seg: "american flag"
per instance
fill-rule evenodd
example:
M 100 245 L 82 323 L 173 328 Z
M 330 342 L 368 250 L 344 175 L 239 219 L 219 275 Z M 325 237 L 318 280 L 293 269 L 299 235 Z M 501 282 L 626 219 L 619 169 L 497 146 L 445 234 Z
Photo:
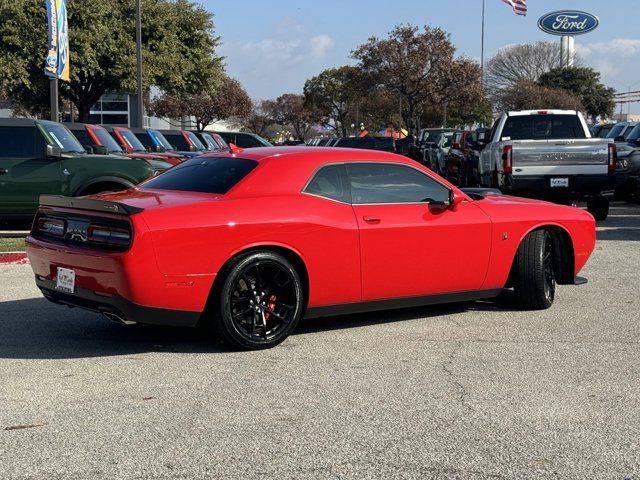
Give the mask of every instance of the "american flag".
M 516 15 L 526 16 L 527 11 L 526 0 L 501 0 L 505 3 L 511 6 L 513 10 Z

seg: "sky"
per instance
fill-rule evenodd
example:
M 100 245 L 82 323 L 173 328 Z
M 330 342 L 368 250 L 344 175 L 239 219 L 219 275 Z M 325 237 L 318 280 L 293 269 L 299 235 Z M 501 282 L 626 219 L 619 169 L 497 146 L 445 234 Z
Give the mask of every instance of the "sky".
M 481 46 L 481 0 L 436 1 L 432 0 L 406 0 L 393 2 L 353 0 L 198 0 L 206 9 L 214 13 L 215 30 L 222 43 L 217 52 L 225 58 L 227 73 L 240 81 L 253 99 L 273 98 L 283 93 L 301 93 L 305 80 L 327 68 L 353 63 L 349 53 L 372 36 L 384 37 L 395 25 L 402 23 L 440 27 L 449 32 L 458 54 L 480 60 Z M 518 17 L 500 0 L 485 0 L 485 61 L 505 45 L 538 41 L 561 41 L 556 37 L 538 30 L 537 21 L 542 14 L 561 9 L 574 9 L 586 11 L 600 18 L 600 26 L 593 32 L 575 37 L 576 49 L 585 63 L 601 73 L 603 82 L 619 91 L 640 90 L 640 27 L 638 0 L 561 0 L 527 0 L 528 12 L 527 17 Z M 631 106 L 631 113 L 640 113 L 640 103 Z

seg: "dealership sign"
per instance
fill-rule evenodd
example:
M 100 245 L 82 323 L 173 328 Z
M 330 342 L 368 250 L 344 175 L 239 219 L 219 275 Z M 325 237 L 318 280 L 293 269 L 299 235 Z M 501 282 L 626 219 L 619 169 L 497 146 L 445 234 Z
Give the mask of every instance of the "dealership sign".
M 549 13 L 541 17 L 538 21 L 538 25 L 541 30 L 552 35 L 568 36 L 584 34 L 592 31 L 598 27 L 599 23 L 599 19 L 595 16 L 586 12 L 570 10 L 564 10 Z
M 54 78 L 58 78 L 65 81 L 69 81 L 70 77 L 69 72 L 69 48 L 68 25 L 66 0 L 46 0 L 48 29 L 48 49 L 45 64 L 45 75 Z

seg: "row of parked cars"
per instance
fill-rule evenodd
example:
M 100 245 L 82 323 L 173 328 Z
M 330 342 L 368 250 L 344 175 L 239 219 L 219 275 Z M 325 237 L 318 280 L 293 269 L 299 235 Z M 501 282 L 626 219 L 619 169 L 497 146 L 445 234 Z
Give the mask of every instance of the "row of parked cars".
M 37 209 L 39 195 L 44 193 L 71 196 L 79 196 L 111 191 L 127 189 L 191 157 L 230 149 L 229 143 L 241 148 L 249 148 L 270 145 L 267 141 L 254 134 L 242 132 L 194 132 L 186 130 L 164 130 L 137 128 L 112 127 L 80 123 L 60 123 L 43 120 L 19 118 L 0 118 L 0 219 L 20 218 L 30 218 Z

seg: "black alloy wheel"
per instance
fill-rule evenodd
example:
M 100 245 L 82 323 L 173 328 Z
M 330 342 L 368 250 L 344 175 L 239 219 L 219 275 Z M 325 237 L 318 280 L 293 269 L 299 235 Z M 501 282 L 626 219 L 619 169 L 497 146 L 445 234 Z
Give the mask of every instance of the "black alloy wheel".
M 282 256 L 273 252 L 266 251 L 252 253 L 239 259 L 230 269 L 225 279 L 219 296 L 217 317 L 214 321 L 215 331 L 224 342 L 246 349 L 256 349 L 272 347 L 283 341 L 296 327 L 302 315 L 303 307 L 303 289 L 299 275 L 293 266 Z
M 554 246 L 550 232 L 546 230 L 537 230 L 528 234 L 522 241 L 516 254 L 512 268 L 511 276 L 514 298 L 518 306 L 524 309 L 535 310 L 547 309 L 553 304 L 555 297 L 556 284 L 555 255 Z

